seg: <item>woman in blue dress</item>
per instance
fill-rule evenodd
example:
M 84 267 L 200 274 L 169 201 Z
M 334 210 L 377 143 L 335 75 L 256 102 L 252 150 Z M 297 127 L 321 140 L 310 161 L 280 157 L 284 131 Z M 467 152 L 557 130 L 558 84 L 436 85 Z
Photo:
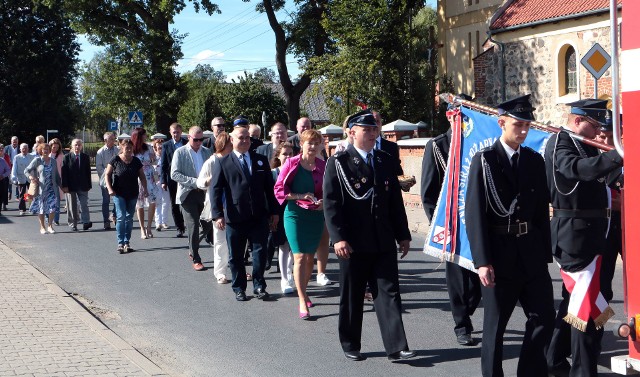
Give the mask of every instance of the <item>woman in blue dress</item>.
M 23 173 L 29 178 L 31 183 L 38 185 L 38 189 L 34 197 L 30 208 L 30 212 L 38 215 L 38 219 L 40 224 L 40 233 L 44 234 L 48 233 L 52 234 L 56 232 L 53 228 L 54 217 L 59 209 L 59 192 L 60 179 L 55 160 L 51 159 L 50 154 L 50 146 L 47 144 L 39 144 L 37 148 L 38 157 L 34 158 Z M 48 227 L 45 227 L 45 213 L 48 217 Z

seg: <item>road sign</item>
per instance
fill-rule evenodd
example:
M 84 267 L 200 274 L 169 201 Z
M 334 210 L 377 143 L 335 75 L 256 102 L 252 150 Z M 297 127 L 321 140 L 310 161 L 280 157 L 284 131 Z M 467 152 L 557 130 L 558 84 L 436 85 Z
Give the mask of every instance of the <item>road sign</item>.
M 584 56 L 580 61 L 583 66 L 593 75 L 596 80 L 600 78 L 608 69 L 611 65 L 611 58 L 609 54 L 596 42 L 592 47 Z
M 117 131 L 118 127 L 118 125 L 116 121 L 111 121 L 113 120 L 109 121 L 108 122 L 108 130 L 111 131 Z
M 143 115 L 141 111 L 130 111 L 129 114 L 129 125 L 142 125 L 143 123 Z

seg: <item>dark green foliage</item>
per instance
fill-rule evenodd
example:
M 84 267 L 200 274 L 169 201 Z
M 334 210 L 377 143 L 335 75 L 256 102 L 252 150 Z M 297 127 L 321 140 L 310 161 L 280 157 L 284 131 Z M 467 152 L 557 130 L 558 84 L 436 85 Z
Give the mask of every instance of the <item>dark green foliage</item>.
M 75 67 L 79 47 L 75 40 L 75 34 L 70 25 L 69 20 L 64 17 L 59 1 L 51 1 L 50 6 L 38 5 L 29 0 L 3 0 L 0 5 L 0 142 L 8 143 L 12 135 L 18 135 L 21 141 L 32 142 L 36 135 L 45 135 L 47 129 L 56 129 L 60 132 L 55 136 L 67 140 L 73 133 L 78 109 L 75 97 L 74 81 L 77 74 Z

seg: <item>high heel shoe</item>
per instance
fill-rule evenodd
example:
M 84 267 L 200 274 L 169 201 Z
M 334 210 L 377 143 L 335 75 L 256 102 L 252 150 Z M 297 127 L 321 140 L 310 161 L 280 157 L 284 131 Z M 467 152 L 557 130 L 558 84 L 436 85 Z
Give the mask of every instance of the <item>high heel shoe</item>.
M 146 233 L 146 230 L 143 228 L 141 228 L 141 239 L 147 239 L 148 237 Z
M 50 225 L 47 230 L 49 232 L 47 233 L 54 234 L 56 233 L 52 226 Z
M 315 306 L 314 305 L 310 300 L 307 300 L 305 301 L 306 305 L 307 308 L 311 308 Z
M 147 228 L 146 234 L 147 232 L 147 238 L 154 238 L 154 236 L 151 230 L 151 228 Z
M 310 318 L 310 313 L 307 308 L 307 311 L 302 311 L 302 309 L 299 309 L 299 318 L 303 320 L 309 320 Z

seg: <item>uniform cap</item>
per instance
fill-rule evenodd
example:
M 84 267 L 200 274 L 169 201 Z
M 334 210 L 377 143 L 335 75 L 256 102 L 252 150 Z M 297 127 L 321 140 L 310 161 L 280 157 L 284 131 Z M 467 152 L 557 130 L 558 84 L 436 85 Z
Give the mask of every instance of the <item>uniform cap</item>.
M 606 125 L 607 109 L 607 100 L 585 99 L 566 104 L 571 107 L 570 113 L 577 115 L 586 116 L 594 120 L 602 125 Z
M 502 103 L 498 105 L 498 114 L 502 116 L 508 116 L 518 120 L 525 121 L 534 121 L 535 119 L 533 112 L 536 108 L 532 107 L 530 100 L 530 94 L 516 98 Z
M 376 124 L 375 118 L 371 110 L 367 109 L 350 116 L 347 122 L 348 126 L 350 129 L 354 126 L 371 127 L 377 127 L 377 122 Z

